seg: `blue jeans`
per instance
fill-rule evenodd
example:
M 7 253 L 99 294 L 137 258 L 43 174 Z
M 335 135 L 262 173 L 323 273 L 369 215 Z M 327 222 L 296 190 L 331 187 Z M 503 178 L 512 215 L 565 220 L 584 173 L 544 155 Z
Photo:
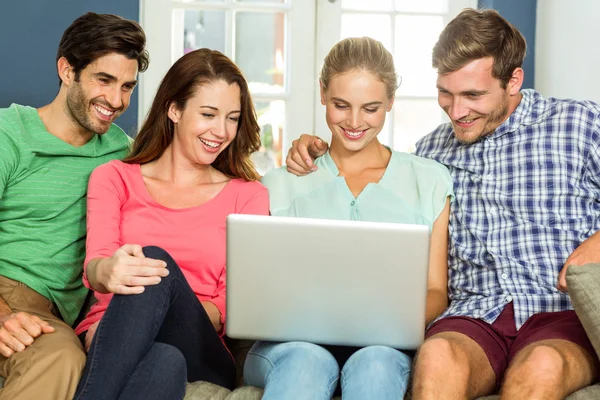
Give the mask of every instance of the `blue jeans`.
M 402 399 L 407 389 L 411 365 L 411 358 L 402 352 L 392 348 L 383 346 L 370 346 L 362 348 L 352 348 L 337 346 L 324 346 L 303 342 L 266 342 L 258 341 L 251 349 L 244 364 L 244 378 L 246 384 L 265 388 L 263 400 L 277 399 L 319 400 L 331 400 L 339 383 L 343 400 L 386 399 Z
M 210 382 L 232 389 L 235 377 L 235 367 L 233 361 L 214 328 L 204 308 L 191 289 L 180 269 L 167 252 L 157 247 L 150 246 L 143 249 L 146 257 L 163 260 L 167 263 L 169 275 L 161 280 L 160 284 L 146 287 L 143 293 L 135 295 L 114 295 L 97 329 L 89 351 L 86 365 L 75 395 L 75 399 L 157 399 L 183 399 L 187 382 L 202 380 Z

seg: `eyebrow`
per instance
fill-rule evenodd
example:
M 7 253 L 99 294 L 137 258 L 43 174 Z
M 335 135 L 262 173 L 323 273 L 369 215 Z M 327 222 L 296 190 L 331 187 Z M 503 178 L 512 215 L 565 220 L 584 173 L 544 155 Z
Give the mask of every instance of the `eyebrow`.
M 215 111 L 219 111 L 220 110 L 216 107 L 209 105 L 203 105 L 199 107 L 202 108 L 207 108 Z M 233 111 L 232 111 L 228 114 L 235 113 L 241 113 L 241 110 L 235 110 Z
M 371 101 L 373 102 L 366 103 L 361 106 L 364 107 L 379 105 L 384 104 L 380 101 Z M 346 104 L 350 104 L 348 102 L 340 98 L 335 97 L 331 99 L 334 101 L 341 102 Z
M 467 90 L 459 92 L 460 95 L 472 95 L 470 94 L 479 95 L 484 95 L 490 92 L 487 90 L 476 90 L 472 89 L 474 90 Z M 450 93 L 448 90 L 443 87 L 439 85 L 436 85 L 437 89 L 440 90 Z
M 100 77 L 103 78 L 107 79 L 112 82 L 115 82 L 119 80 L 114 76 L 110 74 L 103 72 L 98 72 L 94 74 L 95 77 L 100 78 Z M 129 84 L 134 86 L 137 85 L 138 81 L 137 80 L 133 80 L 131 81 L 125 82 L 125 84 Z

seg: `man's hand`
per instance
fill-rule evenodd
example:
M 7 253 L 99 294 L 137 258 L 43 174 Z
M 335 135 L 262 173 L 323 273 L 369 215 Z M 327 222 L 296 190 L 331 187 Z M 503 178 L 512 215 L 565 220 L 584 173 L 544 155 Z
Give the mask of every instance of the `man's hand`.
M 24 350 L 33 343 L 36 338 L 45 333 L 50 333 L 54 332 L 54 328 L 50 326 L 47 322 L 42 320 L 38 317 L 24 312 L 17 312 L 0 317 L 0 353 L 5 357 L 9 357 L 16 352 L 20 352 Z
M 586 240 L 578 247 L 574 250 L 565 263 L 559 275 L 557 288 L 561 291 L 566 292 L 568 291 L 566 276 L 567 270 L 569 266 L 580 266 L 591 263 L 600 263 L 600 230 Z
M 318 137 L 313 135 L 304 134 L 298 139 L 294 140 L 286 158 L 287 171 L 298 176 L 303 176 L 308 174 L 317 170 L 317 167 L 313 164 L 313 160 L 325 154 L 328 148 L 328 144 Z
M 97 321 L 89 327 L 86 333 L 85 338 L 85 351 L 88 352 L 91 346 L 92 341 L 98 326 L 100 322 L 100 321 L 101 320 Z
M 108 292 L 119 294 L 138 294 L 143 292 L 145 286 L 159 284 L 162 277 L 166 277 L 169 273 L 164 261 L 147 258 L 143 255 L 142 247 L 138 245 L 125 244 L 114 253 L 112 257 L 99 260 L 94 268 L 97 282 L 104 286 Z

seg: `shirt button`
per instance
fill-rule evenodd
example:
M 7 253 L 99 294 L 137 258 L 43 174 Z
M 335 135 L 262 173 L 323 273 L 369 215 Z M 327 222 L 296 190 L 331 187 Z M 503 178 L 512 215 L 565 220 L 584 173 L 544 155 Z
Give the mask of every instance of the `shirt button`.
M 354 200 L 349 204 L 352 206 L 354 206 L 356 202 Z
M 495 215 L 497 213 L 497 209 L 495 208 L 491 208 L 490 210 L 490 214 Z
M 504 273 L 502 273 L 501 276 L 502 279 L 506 279 L 508 278 L 508 274 Z
M 506 298 L 506 302 L 509 303 L 513 300 L 512 296 L 507 296 Z

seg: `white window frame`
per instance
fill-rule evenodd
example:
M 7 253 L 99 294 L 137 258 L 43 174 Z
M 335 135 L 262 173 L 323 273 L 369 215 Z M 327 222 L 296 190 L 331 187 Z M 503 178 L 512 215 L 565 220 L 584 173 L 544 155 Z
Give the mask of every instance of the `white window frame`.
M 340 0 L 317 0 L 317 38 L 315 75 L 318 79 L 323 60 L 331 48 L 341 37 L 342 5 Z M 344 10 L 345 13 L 350 12 L 387 15 L 391 16 L 392 26 L 391 49 L 395 49 L 394 42 L 395 38 L 394 31 L 395 18 L 392 16 L 401 15 L 443 15 L 444 26 L 465 8 L 477 8 L 478 0 L 448 0 L 449 5 L 447 13 L 427 12 L 406 12 L 366 10 Z M 315 107 L 314 111 L 315 125 L 314 131 L 326 140 L 330 140 L 331 134 L 325 122 L 325 109 L 320 102 L 320 94 L 317 89 L 315 97 Z M 390 125 L 389 136 L 385 141 L 394 147 L 394 113 L 390 112 L 386 119 L 386 125 Z M 410 96 L 397 94 L 395 98 L 398 101 L 415 99 L 422 100 L 437 100 L 436 96 Z M 423 132 L 424 136 L 429 132 Z
M 138 118 L 140 126 L 145 118 L 161 80 L 174 61 L 183 54 L 177 54 L 179 48 L 177 44 L 182 42 L 182 33 L 173 27 L 172 20 L 173 11 L 177 9 L 228 10 L 236 12 L 245 11 L 287 11 L 285 27 L 286 70 L 284 74 L 285 83 L 283 93 L 252 93 L 254 102 L 268 101 L 282 99 L 286 105 L 286 114 L 282 144 L 283 158 L 291 140 L 303 133 L 312 132 L 314 128 L 314 116 L 310 110 L 314 109 L 314 95 L 316 88 L 315 68 L 316 2 L 308 0 L 286 0 L 282 3 L 262 2 L 245 3 L 233 0 L 215 1 L 151 0 L 140 0 L 140 22 L 147 35 L 147 46 L 151 60 L 148 70 L 140 76 Z M 234 47 L 235 27 L 233 13 L 226 13 L 226 43 L 225 54 L 234 60 Z

